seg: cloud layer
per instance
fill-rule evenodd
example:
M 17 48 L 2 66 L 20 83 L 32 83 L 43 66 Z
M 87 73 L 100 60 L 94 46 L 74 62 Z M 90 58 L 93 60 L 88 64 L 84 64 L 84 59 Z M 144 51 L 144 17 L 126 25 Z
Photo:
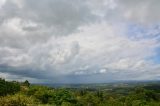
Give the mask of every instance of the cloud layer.
M 105 82 L 121 80 L 145 80 L 160 79 L 160 60 L 158 59 L 155 63 L 155 58 L 160 58 L 159 57 L 160 39 L 160 28 L 159 24 L 160 20 L 160 16 L 158 13 L 160 3 L 159 0 L 142 0 L 140 1 L 136 0 L 132 1 L 124 0 L 95 0 L 91 1 L 87 0 L 41 0 L 37 1 L 29 0 L 2 0 L 0 3 L 0 67 L 0 76 L 10 80 L 14 79 L 17 80 L 22 80 L 27 79 L 33 82 L 58 83 L 76 83 L 99 82 Z

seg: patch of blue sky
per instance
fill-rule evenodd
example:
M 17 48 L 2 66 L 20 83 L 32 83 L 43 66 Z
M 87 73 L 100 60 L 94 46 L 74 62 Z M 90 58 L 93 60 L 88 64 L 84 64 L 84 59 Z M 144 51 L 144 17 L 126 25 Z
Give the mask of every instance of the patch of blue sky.
M 160 47 L 155 49 L 155 54 L 153 56 L 146 58 L 146 60 L 151 61 L 156 64 L 160 64 Z
M 160 24 L 156 25 L 149 26 L 145 26 L 137 24 L 130 23 L 129 25 L 128 23 L 126 34 L 127 32 L 127 36 L 132 40 L 136 40 L 136 41 L 144 39 L 152 39 L 156 40 L 158 46 L 156 47 L 154 52 L 156 53 L 152 56 L 147 58 L 146 60 L 152 61 L 156 64 L 160 64 Z
M 160 64 L 160 47 L 156 49 L 156 55 L 150 58 L 154 61 L 152 62 L 154 62 L 158 64 Z
M 131 23 L 129 24 L 128 24 L 127 28 L 127 32 L 126 32 L 129 38 L 131 38 L 133 40 L 149 39 L 155 39 L 160 40 L 160 24 L 155 25 L 147 26 L 136 24 Z

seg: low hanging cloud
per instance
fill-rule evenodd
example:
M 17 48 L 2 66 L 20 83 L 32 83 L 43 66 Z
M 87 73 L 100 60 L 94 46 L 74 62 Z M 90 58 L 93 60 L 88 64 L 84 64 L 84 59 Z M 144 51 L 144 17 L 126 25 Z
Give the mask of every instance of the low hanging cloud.
M 158 57 L 158 51 L 160 47 L 159 22 L 160 15 L 158 14 L 159 0 L 144 0 L 140 1 L 136 0 L 135 1 L 119 0 L 93 0 L 93 2 L 84 0 L 68 0 L 41 0 L 37 1 L 29 0 L 5 0 L 0 2 L 0 70 L 0 76 L 10 80 L 14 79 L 19 80 L 29 79 L 32 82 L 66 83 L 97 82 L 105 82 L 119 80 L 132 80 L 159 79 L 160 75 L 159 73 L 160 63 L 156 63 L 153 59 Z

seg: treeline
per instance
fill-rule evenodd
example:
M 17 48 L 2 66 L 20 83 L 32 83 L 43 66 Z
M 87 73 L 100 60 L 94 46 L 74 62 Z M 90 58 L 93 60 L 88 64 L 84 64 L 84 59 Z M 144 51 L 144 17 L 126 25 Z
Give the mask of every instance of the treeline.
M 160 106 L 160 93 L 158 88 L 155 89 L 155 85 L 153 90 L 150 84 L 149 90 L 145 88 L 147 87 L 142 87 L 138 86 L 130 89 L 131 88 L 118 88 L 110 91 L 103 89 L 94 89 L 96 90 L 91 89 L 79 88 L 75 89 L 63 88 L 52 88 L 44 86 L 32 85 L 30 85 L 28 81 L 22 82 L 24 83 L 12 82 L 8 82 L 4 80 L 1 79 L 1 87 L 2 91 L 0 99 L 0 106 Z M 3 89 L 6 87 L 6 83 L 11 83 L 7 85 L 9 89 L 10 89 L 14 86 L 18 87 L 17 88 L 16 90 L 12 92 L 8 89 L 8 92 Z
M 8 94 L 13 94 L 19 91 L 20 91 L 20 84 L 19 83 L 14 81 L 12 82 L 5 81 L 5 79 L 1 79 L 0 77 L 0 96 L 4 96 Z
M 27 80 L 23 82 L 11 81 L 5 81 L 5 79 L 0 78 L 0 96 L 5 96 L 9 94 L 14 94 L 20 91 L 23 86 L 28 86 L 28 88 L 30 84 Z

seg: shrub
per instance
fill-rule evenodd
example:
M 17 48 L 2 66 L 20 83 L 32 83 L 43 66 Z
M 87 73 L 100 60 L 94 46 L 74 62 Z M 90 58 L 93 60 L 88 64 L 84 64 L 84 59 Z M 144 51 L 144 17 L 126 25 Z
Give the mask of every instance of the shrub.
M 0 98 L 0 106 L 35 106 L 34 98 L 33 97 L 29 97 L 21 94 L 18 94 L 14 95 L 10 95 L 3 97 Z

